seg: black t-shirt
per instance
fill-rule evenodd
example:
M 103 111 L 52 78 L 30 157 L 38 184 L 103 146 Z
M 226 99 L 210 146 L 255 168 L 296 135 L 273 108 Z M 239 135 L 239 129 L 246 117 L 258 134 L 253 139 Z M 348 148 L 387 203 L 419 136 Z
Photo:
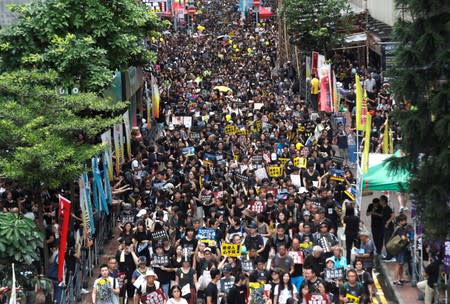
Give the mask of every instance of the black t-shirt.
M 352 236 L 356 237 L 358 235 L 359 229 L 359 225 L 360 221 L 359 217 L 352 215 L 348 216 L 345 216 L 344 219 L 344 223 L 346 224 L 345 229 L 345 234 L 348 236 Z
M 214 304 L 217 303 L 218 295 L 218 290 L 217 285 L 211 282 L 210 282 L 205 290 L 205 297 L 211 297 L 212 299 L 212 301 L 210 301 Z
M 118 262 L 118 267 L 120 272 L 124 272 L 126 275 L 126 279 L 131 279 L 132 274 L 136 268 L 133 258 L 131 254 L 132 253 L 126 254 L 124 255 L 124 259 L 122 262 L 121 257 L 121 251 L 117 251 L 116 255 L 115 257 Z
M 227 304 L 245 304 L 246 302 L 247 289 L 246 286 L 241 286 L 233 285 L 233 286 L 228 293 L 227 300 Z
M 382 210 L 382 219 L 383 225 L 386 225 L 387 222 L 391 216 L 393 212 L 393 210 L 387 204 Z M 391 221 L 388 227 L 389 229 L 393 229 L 394 226 L 392 221 Z
M 383 208 L 379 205 L 375 206 L 372 202 L 368 207 L 367 212 L 373 212 L 381 215 L 377 215 L 372 214 L 371 217 L 371 226 L 376 227 L 382 227 L 383 223 L 383 217 L 381 216 L 383 211 Z
M 312 294 L 316 293 L 320 293 L 319 286 L 320 284 L 324 282 L 320 277 L 317 277 L 315 281 L 313 282 L 309 280 L 305 280 L 302 282 L 301 289 L 307 285 L 310 293 Z M 301 295 L 301 290 L 300 293 Z

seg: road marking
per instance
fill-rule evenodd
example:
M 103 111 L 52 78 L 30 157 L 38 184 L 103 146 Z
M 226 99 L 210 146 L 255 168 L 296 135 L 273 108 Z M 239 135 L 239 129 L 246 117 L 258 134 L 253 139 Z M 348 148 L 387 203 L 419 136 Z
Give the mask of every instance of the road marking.
M 373 278 L 375 287 L 377 291 L 376 293 L 378 299 L 379 297 L 379 302 L 377 298 L 376 301 L 373 301 L 373 303 L 378 304 L 378 303 L 383 304 L 388 304 L 388 303 L 384 295 L 381 285 L 375 272 L 373 268 L 372 273 Z

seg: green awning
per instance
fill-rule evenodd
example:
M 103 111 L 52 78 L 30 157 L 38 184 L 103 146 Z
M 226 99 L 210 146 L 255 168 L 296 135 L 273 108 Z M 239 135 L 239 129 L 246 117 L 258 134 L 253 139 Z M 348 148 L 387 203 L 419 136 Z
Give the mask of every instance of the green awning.
M 409 178 L 409 174 L 407 171 L 389 172 L 387 164 L 384 160 L 383 162 L 372 167 L 369 167 L 368 172 L 362 176 L 362 190 L 381 191 L 398 191 L 402 190 L 407 189 L 407 182 Z

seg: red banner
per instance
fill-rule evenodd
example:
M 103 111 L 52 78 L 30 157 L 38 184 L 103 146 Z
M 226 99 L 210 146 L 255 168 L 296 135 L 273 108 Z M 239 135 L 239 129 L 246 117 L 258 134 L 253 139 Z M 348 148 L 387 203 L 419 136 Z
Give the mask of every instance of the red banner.
M 318 76 L 319 78 L 318 71 L 318 61 L 319 53 L 314 51 L 312 53 L 311 73 L 311 74 L 315 74 L 317 78 Z
M 63 277 L 64 265 L 65 255 L 67 244 L 67 238 L 70 218 L 71 210 L 71 202 L 67 199 L 60 195 L 59 196 L 59 201 L 60 235 L 59 251 L 58 258 L 58 281 L 62 281 Z

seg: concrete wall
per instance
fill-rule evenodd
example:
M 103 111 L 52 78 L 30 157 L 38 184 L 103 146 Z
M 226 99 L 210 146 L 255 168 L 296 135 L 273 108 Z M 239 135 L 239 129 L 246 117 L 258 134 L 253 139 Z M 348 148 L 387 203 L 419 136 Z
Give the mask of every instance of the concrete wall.
M 12 24 L 15 20 L 16 19 L 15 15 L 6 7 L 10 4 L 23 4 L 31 2 L 31 0 L 0 0 L 0 24 L 1 28 L 3 28 L 7 27 Z

